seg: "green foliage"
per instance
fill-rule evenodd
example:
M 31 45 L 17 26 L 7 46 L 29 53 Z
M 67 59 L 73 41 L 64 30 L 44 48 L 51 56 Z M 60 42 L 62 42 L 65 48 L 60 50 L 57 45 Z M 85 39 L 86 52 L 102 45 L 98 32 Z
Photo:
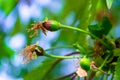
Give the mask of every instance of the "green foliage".
M 89 25 L 88 27 L 90 32 L 95 35 L 99 37 L 101 37 L 103 35 L 102 30 L 103 29 L 99 26 L 97 25 L 99 24 L 94 24 L 96 25 Z
M 13 57 L 14 53 L 14 52 L 9 46 L 5 44 L 4 40 L 4 36 L 7 35 L 2 33 L 4 32 L 0 31 L 0 46 L 1 44 L 0 51 L 1 49 L 0 54 L 0 58 L 6 57 L 9 58 Z
M 87 26 L 90 24 L 92 19 L 94 19 L 94 16 L 96 9 L 97 4 L 93 4 L 99 2 L 96 0 L 97 1 L 93 0 L 95 1 L 92 0 L 88 0 L 90 1 L 85 2 L 87 1 L 84 1 L 84 7 L 81 6 L 77 15 L 75 16 L 79 18 L 77 19 L 80 20 L 80 24 L 77 26 L 82 29 L 86 30 L 89 28 Z M 78 38 L 79 44 L 83 45 L 84 43 L 85 48 L 87 44 L 88 46 L 87 41 L 87 35 L 82 33 L 77 33 L 77 35 L 81 37 Z M 81 9 L 81 10 L 80 11 L 80 9 Z M 89 14 L 88 15 L 88 13 L 89 13 Z
M 114 0 L 106 0 L 106 2 L 108 9 L 110 9 Z
M 114 52 L 114 56 L 120 56 L 120 48 L 116 48 L 112 51 Z
M 103 34 L 106 35 L 108 34 L 112 27 L 112 25 L 108 18 L 107 17 L 103 17 L 102 22 L 101 20 L 100 26 L 102 29 Z
M 119 56 L 116 67 L 115 68 L 115 72 L 114 76 L 115 80 L 120 80 L 120 56 Z
M 64 7 L 65 7 L 63 10 L 62 14 L 61 14 L 63 19 L 67 17 L 67 15 L 71 14 L 73 12 L 75 16 L 73 20 L 72 20 L 73 22 L 71 23 L 73 27 L 75 25 L 77 21 L 80 21 L 78 25 L 75 27 L 78 27 L 84 30 L 87 30 L 88 27 L 87 27 L 95 17 L 95 12 L 96 14 L 97 7 L 99 3 L 99 0 L 91 0 L 87 1 L 81 0 L 78 1 L 74 0 L 66 0 L 66 3 Z M 76 32 L 68 30 L 63 30 L 60 34 L 60 40 L 63 40 L 69 43 L 72 43 L 76 41 L 81 45 L 84 45 L 86 48 L 87 42 L 87 35 L 80 32 Z M 72 38 L 68 38 L 70 37 L 64 34 L 69 33 L 67 34 L 71 35 Z M 73 6 L 71 5 L 76 4 Z
M 19 0 L 0 0 L 0 9 L 1 9 L 8 15 L 17 4 Z
M 117 48 L 120 48 L 120 37 L 116 39 L 115 42 Z
M 0 58 L 7 57 L 7 58 L 10 58 L 13 57 L 14 54 L 13 55 L 14 51 L 9 47 L 6 44 L 3 44 L 1 45 L 2 47 L 1 47 L 1 50 L 3 50 L 3 51 L 0 51 Z M 3 46 L 4 45 L 4 46 Z M 4 51 L 4 52 L 3 52 Z
M 45 74 L 49 73 L 49 72 L 54 64 L 55 60 L 56 59 L 52 59 L 48 58 L 46 59 L 42 62 L 40 66 L 31 71 L 26 75 L 24 76 L 24 80 L 44 80 L 46 76 L 47 78 L 47 75 Z
M 100 38 L 104 35 L 107 35 L 111 29 L 112 27 L 112 26 L 108 18 L 107 17 L 103 17 L 103 18 L 100 24 L 90 25 L 88 27 L 90 32 Z

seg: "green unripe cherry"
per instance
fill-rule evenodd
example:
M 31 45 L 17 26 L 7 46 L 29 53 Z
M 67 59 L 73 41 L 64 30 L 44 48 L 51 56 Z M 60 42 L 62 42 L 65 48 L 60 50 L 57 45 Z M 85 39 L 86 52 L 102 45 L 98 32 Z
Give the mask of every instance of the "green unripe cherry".
M 56 30 L 60 29 L 60 23 L 54 20 L 47 20 L 49 21 L 45 21 L 43 24 L 44 28 L 50 31 L 58 31 Z
M 84 57 L 84 59 L 83 57 L 80 61 L 80 64 L 81 68 L 87 71 L 90 69 L 90 60 L 89 59 Z
M 53 21 L 52 19 L 52 28 L 51 26 L 52 30 L 53 31 L 54 31 L 58 30 L 60 25 L 59 26 L 60 23 L 56 21 Z

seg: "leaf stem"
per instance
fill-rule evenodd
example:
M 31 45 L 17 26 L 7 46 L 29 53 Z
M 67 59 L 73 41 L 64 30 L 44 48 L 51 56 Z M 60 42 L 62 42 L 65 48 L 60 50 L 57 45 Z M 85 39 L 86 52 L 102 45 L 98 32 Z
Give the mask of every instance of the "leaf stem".
M 63 60 L 65 59 L 62 58 L 60 58 L 56 60 L 52 66 L 46 73 L 44 76 L 45 78 L 57 64 Z M 71 53 L 66 53 L 68 54 L 63 56 L 69 56 L 73 55 L 80 54 L 79 52 L 73 52 Z M 57 78 L 57 80 L 58 80 L 58 79 Z M 60 78 L 60 80 L 61 80 L 61 79 Z
M 51 48 L 44 50 L 47 51 L 60 48 L 72 48 L 74 46 L 54 46 L 56 47 L 51 47 Z
M 81 32 L 82 32 L 91 36 L 98 40 L 98 41 L 104 45 L 104 46 L 109 47 L 109 45 L 107 44 L 102 40 L 93 34 L 87 31 L 83 30 L 79 28 L 74 27 L 65 25 L 59 23 L 59 25 L 61 28 L 65 28 L 75 30 Z
M 80 45 L 76 42 L 77 43 L 73 44 L 73 48 L 74 47 L 79 50 L 82 54 L 86 54 L 87 53 L 84 47 Z
M 58 25 L 62 28 L 65 28 L 74 30 L 88 34 L 91 34 L 89 32 L 82 29 L 81 29 L 74 27 L 61 24 Z
M 101 66 L 100 65 L 99 69 L 102 69 L 103 65 L 104 66 L 108 59 L 110 55 L 108 55 L 105 59 Z
M 80 56 L 60 56 L 49 54 L 44 54 L 45 56 L 53 58 L 57 58 L 68 59 L 76 58 L 80 58 Z

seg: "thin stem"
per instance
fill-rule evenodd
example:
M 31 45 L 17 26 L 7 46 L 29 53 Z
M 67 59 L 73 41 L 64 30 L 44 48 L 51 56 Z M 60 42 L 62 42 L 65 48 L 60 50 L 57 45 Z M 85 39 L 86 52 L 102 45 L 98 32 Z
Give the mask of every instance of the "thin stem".
M 55 46 L 57 47 L 52 47 L 48 49 L 44 50 L 47 51 L 60 48 L 72 48 L 74 46 Z
M 96 39 L 100 42 L 107 47 L 109 47 L 105 42 L 93 34 L 87 31 L 74 27 L 61 24 L 58 25 L 62 28 L 65 28 L 74 30 L 85 33 L 90 35 Z
M 60 61 L 65 60 L 62 58 L 60 58 L 56 60 L 52 66 L 51 64 L 51 67 L 46 73 L 44 76 L 44 77 L 48 76 L 48 75 L 51 71 Z M 68 55 L 63 55 L 65 56 L 69 56 L 77 54 L 81 54 L 78 52 L 73 52 L 71 53 L 66 54 Z
M 88 34 L 90 34 L 90 32 L 84 30 L 74 27 L 61 24 L 60 25 L 61 28 L 65 28 L 74 30 Z
M 107 44 L 101 39 L 94 35 L 95 34 L 90 33 L 90 35 L 96 39 L 101 43 L 108 48 L 109 48 L 109 45 Z
M 108 59 L 110 55 L 108 55 L 105 59 L 101 66 L 100 65 L 99 69 L 102 69 L 103 65 L 104 66 Z
M 92 80 L 96 73 L 97 72 L 91 72 L 89 78 L 88 76 L 88 80 Z
M 49 54 L 44 54 L 45 56 L 53 58 L 57 58 L 68 59 L 76 58 L 80 58 L 80 56 L 60 56 Z
M 73 44 L 73 48 L 74 47 L 79 50 L 82 54 L 86 54 L 87 53 L 84 47 L 78 44 L 79 43 L 74 43 L 76 44 Z
M 93 69 L 97 69 L 96 70 L 101 72 L 107 75 L 108 75 L 110 74 L 102 70 L 103 67 L 106 63 L 110 55 L 108 55 L 105 59 L 104 61 L 99 68 L 94 65 L 95 64 L 91 65 Z

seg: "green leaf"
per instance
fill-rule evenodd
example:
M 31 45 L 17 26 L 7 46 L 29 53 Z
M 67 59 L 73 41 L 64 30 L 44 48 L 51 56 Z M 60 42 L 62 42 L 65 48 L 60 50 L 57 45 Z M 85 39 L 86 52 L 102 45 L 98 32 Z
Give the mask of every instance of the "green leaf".
M 114 76 L 115 80 L 120 80 L 120 55 L 117 62 L 117 65 L 115 67 L 115 75 Z
M 1 49 L 0 54 L 0 58 L 5 57 L 9 58 L 13 57 L 14 53 L 14 52 L 11 48 L 4 44 L 2 45 L 0 46 L 2 46 Z
M 114 52 L 114 56 L 120 56 L 120 48 L 116 48 L 112 51 Z
M 68 42 L 66 43 L 70 44 L 74 43 L 75 35 L 74 31 L 70 30 L 69 30 L 65 29 L 67 30 L 62 30 L 58 38 L 59 41 Z M 70 38 L 68 35 L 68 34 L 71 36 Z
M 96 25 L 89 25 L 88 28 L 91 33 L 98 37 L 101 37 L 103 33 L 102 34 L 102 29 L 99 25 L 98 27 L 98 24 L 94 24 Z
M 1 8 L 4 12 L 5 11 L 6 14 L 8 15 L 11 11 L 17 4 L 19 0 L 0 0 L 0 10 Z
M 112 27 L 112 25 L 108 18 L 107 17 L 103 17 L 102 21 L 100 25 L 101 28 L 103 28 L 103 34 L 106 35 L 108 34 Z
M 14 55 L 14 51 L 7 45 L 6 44 L 4 40 L 6 35 L 6 34 L 3 33 L 5 32 L 0 31 L 0 59 L 4 57 L 8 58 L 12 58 Z
M 106 2 L 108 9 L 110 9 L 114 0 L 106 0 Z
M 88 27 L 89 31 L 93 34 L 96 35 L 96 36 L 101 38 L 103 35 L 107 35 L 111 29 L 112 27 L 112 25 L 107 17 L 103 17 L 103 18 L 100 24 L 90 25 Z
M 26 75 L 24 76 L 24 80 L 41 80 L 45 79 L 46 74 L 50 71 L 48 70 L 51 70 L 52 67 L 55 61 L 55 60 L 48 58 L 46 59 L 42 62 L 40 66 L 30 72 Z
M 0 57 L 6 57 L 10 58 L 13 57 L 14 53 L 14 51 L 9 47 L 5 44 L 2 44 L 5 46 L 1 47 L 2 52 L 1 50 L 0 55 Z
M 88 30 L 88 26 L 95 17 L 96 13 L 96 11 L 99 0 L 90 0 L 86 2 L 85 0 L 84 0 L 85 2 L 83 5 L 84 6 L 80 6 L 79 11 L 76 16 L 76 19 L 74 20 L 80 20 L 80 22 L 78 26 L 76 26 L 82 29 L 87 31 Z M 80 45 L 84 45 L 85 48 L 88 44 L 87 37 L 87 35 L 80 32 L 78 32 L 76 38 L 77 36 L 77 41 L 78 41 Z M 82 1 L 83 1 L 83 0 L 79 0 Z

